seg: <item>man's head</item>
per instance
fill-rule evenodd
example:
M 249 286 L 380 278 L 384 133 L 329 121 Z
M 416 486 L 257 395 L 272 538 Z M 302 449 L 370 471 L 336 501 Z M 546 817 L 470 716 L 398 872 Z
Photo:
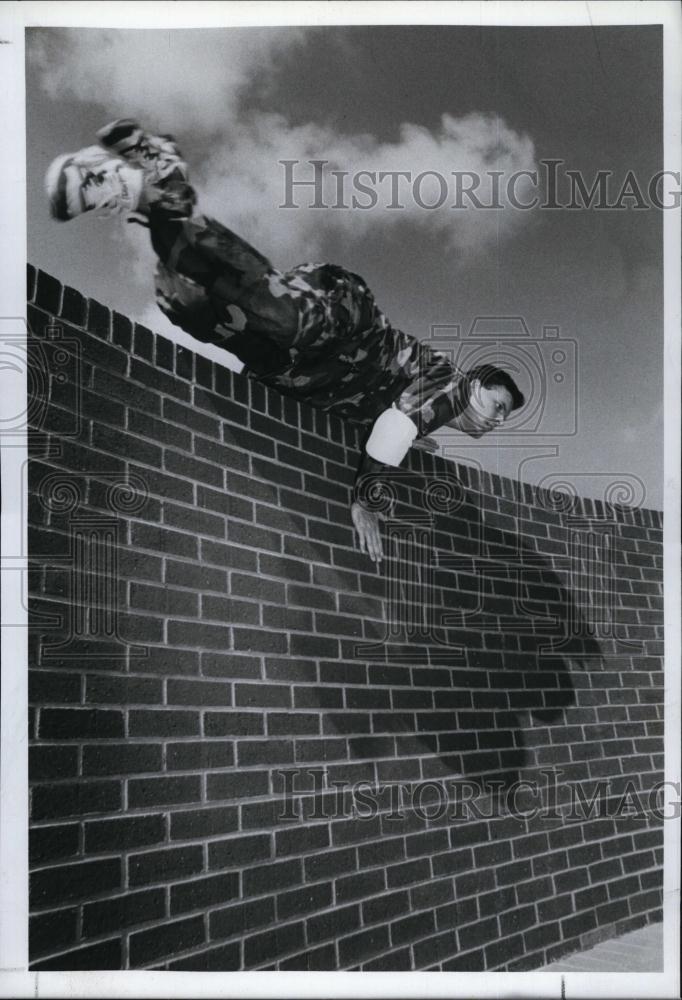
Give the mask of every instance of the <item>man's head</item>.
M 471 436 L 478 437 L 502 426 L 511 412 L 521 407 L 525 401 L 524 395 L 519 389 L 514 380 L 507 372 L 490 364 L 475 367 L 467 372 L 469 402 L 462 416 L 461 428 Z

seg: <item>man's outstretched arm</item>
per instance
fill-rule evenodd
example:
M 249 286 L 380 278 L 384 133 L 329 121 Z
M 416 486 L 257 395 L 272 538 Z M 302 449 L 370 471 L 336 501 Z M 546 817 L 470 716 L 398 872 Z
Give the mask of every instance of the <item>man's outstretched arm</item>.
M 372 458 L 364 451 L 358 467 L 353 490 L 353 498 L 351 506 L 351 515 L 353 523 L 358 535 L 360 550 L 367 553 L 374 562 L 380 562 L 383 556 L 383 547 L 380 528 L 380 521 L 381 515 L 367 506 L 368 476 L 375 482 L 375 477 L 379 477 L 390 471 L 390 467 Z
M 380 529 L 381 515 L 372 509 L 368 501 L 368 489 L 374 483 L 380 489 L 381 477 L 400 465 L 418 432 L 413 420 L 394 407 L 383 412 L 377 420 L 367 441 L 355 479 L 351 514 L 354 526 L 358 534 L 361 551 L 366 552 L 374 562 L 380 562 L 383 557 L 383 548 Z

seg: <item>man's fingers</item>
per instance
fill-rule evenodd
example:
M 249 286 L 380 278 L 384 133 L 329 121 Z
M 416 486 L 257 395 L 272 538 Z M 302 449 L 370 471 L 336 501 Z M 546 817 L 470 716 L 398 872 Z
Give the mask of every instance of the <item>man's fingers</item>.
M 375 551 L 374 541 L 370 533 L 368 536 L 368 553 L 372 561 L 374 562 L 376 558 Z
M 374 545 L 371 530 L 363 525 L 359 530 L 361 551 L 366 553 L 373 561 L 375 560 Z
M 370 555 L 369 538 L 365 526 L 361 523 L 357 528 L 360 550 L 362 552 Z
M 382 542 L 378 518 L 362 514 L 357 517 L 354 510 L 353 522 L 358 538 L 360 551 L 367 554 L 376 563 L 381 562 L 383 555 Z
M 371 536 L 372 552 L 373 561 L 380 562 L 382 557 L 382 550 L 381 537 L 378 524 L 372 526 Z

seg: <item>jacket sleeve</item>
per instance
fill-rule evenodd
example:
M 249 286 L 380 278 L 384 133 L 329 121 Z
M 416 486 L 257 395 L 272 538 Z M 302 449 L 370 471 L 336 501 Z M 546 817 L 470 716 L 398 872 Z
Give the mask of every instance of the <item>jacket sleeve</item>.
M 375 510 L 384 506 L 382 498 L 390 495 L 389 483 L 391 472 L 394 468 L 378 461 L 363 451 L 361 459 L 357 470 L 352 493 L 352 500 L 369 510 Z M 385 480 L 387 487 L 382 486 Z
M 429 350 L 421 360 L 419 371 L 416 376 L 397 399 L 395 404 L 400 411 L 411 419 L 417 427 L 419 438 L 427 436 L 459 415 L 466 406 L 466 375 L 451 362 L 446 356 Z

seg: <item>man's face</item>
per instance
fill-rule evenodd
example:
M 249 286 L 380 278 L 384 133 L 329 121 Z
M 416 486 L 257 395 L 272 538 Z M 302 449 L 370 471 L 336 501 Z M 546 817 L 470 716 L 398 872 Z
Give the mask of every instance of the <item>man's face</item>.
M 501 386 L 483 387 L 478 379 L 471 382 L 470 393 L 470 400 L 468 405 L 461 415 L 461 429 L 473 437 L 478 437 L 502 426 L 512 410 L 513 400 L 509 390 Z
M 134 168 L 122 161 L 114 158 L 94 165 L 92 169 L 70 165 L 67 170 L 76 172 L 80 179 L 80 212 L 104 207 L 108 204 L 116 204 L 120 197 L 129 199 L 135 189 L 136 172 Z

